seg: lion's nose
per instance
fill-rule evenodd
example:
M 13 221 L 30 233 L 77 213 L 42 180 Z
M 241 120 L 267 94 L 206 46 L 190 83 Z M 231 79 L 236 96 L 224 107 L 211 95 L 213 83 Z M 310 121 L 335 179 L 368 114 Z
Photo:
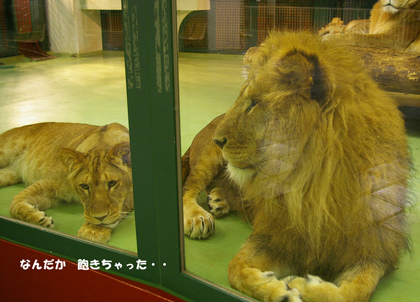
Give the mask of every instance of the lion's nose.
M 102 216 L 95 216 L 95 218 L 101 221 L 105 219 L 108 215 L 108 212 L 106 215 Z
M 213 139 L 216 144 L 222 149 L 223 149 L 223 148 L 226 144 L 227 143 L 227 139 L 223 137 L 224 138 L 218 138 L 214 137 Z

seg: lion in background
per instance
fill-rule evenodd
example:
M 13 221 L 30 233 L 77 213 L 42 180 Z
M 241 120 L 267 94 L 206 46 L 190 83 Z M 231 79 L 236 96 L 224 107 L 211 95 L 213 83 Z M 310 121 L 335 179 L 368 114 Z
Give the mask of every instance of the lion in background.
M 328 35 L 325 37 L 350 45 L 362 47 L 389 48 L 394 50 L 418 53 L 420 53 L 420 0 L 379 0 L 373 7 L 371 11 L 369 20 L 355 20 L 344 26 L 342 22 L 339 18 L 334 18 L 332 22 L 321 29 L 318 33 L 320 35 Z
M 249 75 L 235 103 L 224 116 L 218 117 L 199 133 L 182 159 L 186 168 L 183 191 L 184 211 L 184 233 L 193 238 L 206 238 L 215 230 L 213 216 L 196 204 L 196 198 L 202 190 L 207 189 L 210 212 L 217 216 L 236 209 L 252 224 L 253 232 L 230 263 L 228 271 L 229 281 L 233 288 L 263 301 L 368 302 L 380 278 L 395 268 L 401 254 L 408 249 L 405 209 L 407 202 L 407 184 L 410 174 L 410 160 L 403 119 L 395 101 L 379 88 L 347 50 L 317 36 L 304 33 L 278 33 L 274 32 L 248 57 Z
M 114 123 L 103 127 L 84 124 L 66 123 L 39 123 L 12 129 L 0 135 L 0 187 L 7 186 L 23 182 L 28 186 L 13 198 L 10 208 L 10 213 L 12 217 L 45 227 L 54 228 L 53 218 L 45 215 L 44 211 L 55 206 L 61 201 L 72 202 L 81 202 L 84 207 L 84 217 L 86 222 L 77 233 L 79 237 L 103 243 L 110 241 L 112 231 L 133 209 L 133 200 L 130 150 L 128 129 L 121 125 Z
M 350 21 L 346 26 L 344 23 L 339 17 L 335 17 L 331 22 L 323 27 L 318 31 L 318 35 L 324 35 L 350 33 L 369 34 L 370 20 L 368 19 L 354 20 Z

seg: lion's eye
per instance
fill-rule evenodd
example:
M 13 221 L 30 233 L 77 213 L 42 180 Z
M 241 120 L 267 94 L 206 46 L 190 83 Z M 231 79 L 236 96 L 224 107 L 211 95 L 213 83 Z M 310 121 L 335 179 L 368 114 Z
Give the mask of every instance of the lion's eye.
M 253 99 L 251 99 L 251 103 L 249 107 L 248 106 L 247 111 L 249 111 L 257 105 L 257 101 Z
M 85 184 L 81 184 L 79 185 L 81 189 L 85 190 L 89 190 L 89 185 Z
M 108 184 L 109 188 L 114 187 L 117 183 L 117 181 L 113 180 L 109 181 Z

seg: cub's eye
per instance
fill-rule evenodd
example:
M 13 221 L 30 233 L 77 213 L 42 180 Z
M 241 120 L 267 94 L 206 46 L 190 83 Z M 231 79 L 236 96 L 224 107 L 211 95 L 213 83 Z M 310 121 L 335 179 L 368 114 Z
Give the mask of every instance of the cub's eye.
M 257 101 L 255 99 L 251 99 L 251 103 L 249 107 L 248 106 L 247 111 L 249 111 L 257 105 Z
M 114 187 L 117 183 L 117 181 L 113 180 L 109 181 L 108 184 L 109 188 Z
M 79 185 L 81 189 L 85 190 L 89 190 L 89 185 L 85 184 L 81 184 Z

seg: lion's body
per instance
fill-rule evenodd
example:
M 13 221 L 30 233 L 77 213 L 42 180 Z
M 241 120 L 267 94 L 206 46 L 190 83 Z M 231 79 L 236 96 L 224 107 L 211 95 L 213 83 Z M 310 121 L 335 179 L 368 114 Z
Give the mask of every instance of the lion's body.
M 11 216 L 20 219 L 47 227 L 54 227 L 51 217 L 47 217 L 42 211 L 55 206 L 61 201 L 74 202 L 80 202 L 84 205 L 86 222 L 79 232 L 79 236 L 101 242 L 108 242 L 112 230 L 124 216 L 133 209 L 131 171 L 131 166 L 129 156 L 129 142 L 128 129 L 118 124 L 112 124 L 102 127 L 84 124 L 60 123 L 42 123 L 12 129 L 0 135 L 0 187 L 9 186 L 23 181 L 28 187 L 14 197 L 10 209 Z M 85 191 L 80 187 L 85 184 Z
M 283 301 L 350 302 L 368 301 L 380 278 L 395 267 L 401 253 L 407 249 L 404 208 L 406 204 L 406 191 L 410 162 L 403 120 L 395 102 L 368 76 L 346 50 L 308 34 L 273 34 L 253 54 L 248 79 L 233 107 L 211 127 L 215 131 L 201 131 L 189 150 L 207 148 L 205 153 L 196 152 L 199 156 L 210 155 L 215 157 L 195 158 L 190 154 L 190 174 L 185 182 L 198 184 L 199 178 L 204 175 L 195 190 L 203 189 L 210 185 L 209 202 L 212 213 L 218 214 L 230 209 L 243 210 L 255 230 L 229 266 L 229 279 L 232 287 L 265 301 Z M 222 152 L 204 136 L 214 132 L 213 138 Z M 184 187 L 184 197 L 193 195 L 190 188 Z M 317 276 L 306 279 L 288 277 L 293 276 L 303 277 L 308 274 Z M 221 176 L 225 168 L 231 181 Z M 216 177 L 216 185 L 209 183 L 210 176 Z M 206 237 L 205 228 L 201 228 L 201 237 Z M 184 222 L 198 217 L 184 217 Z M 194 229 L 188 234 L 197 234 L 198 230 Z M 228 164 L 215 166 L 214 162 Z
M 349 30 L 348 33 L 342 31 L 343 35 L 332 35 L 336 41 L 340 41 L 346 44 L 363 47 L 388 48 L 393 50 L 420 53 L 420 0 L 380 0 L 373 6 L 368 24 L 369 24 L 369 32 L 365 34 L 356 33 Z
M 369 19 L 353 20 L 346 25 L 342 24 L 345 23 L 339 18 L 335 16 L 331 22 L 323 27 L 318 31 L 318 35 L 323 36 L 323 35 L 342 34 L 346 33 L 346 34 L 350 33 L 365 34 L 369 33 L 370 21 Z
M 420 16 L 420 0 L 394 0 L 390 1 L 386 0 L 376 2 L 371 11 L 369 34 L 391 34 L 397 37 L 403 34 L 405 30 L 410 31 L 414 38 L 418 37 L 420 21 L 418 17 Z M 390 2 L 393 5 L 386 5 Z M 409 26 L 409 29 L 404 27 Z

